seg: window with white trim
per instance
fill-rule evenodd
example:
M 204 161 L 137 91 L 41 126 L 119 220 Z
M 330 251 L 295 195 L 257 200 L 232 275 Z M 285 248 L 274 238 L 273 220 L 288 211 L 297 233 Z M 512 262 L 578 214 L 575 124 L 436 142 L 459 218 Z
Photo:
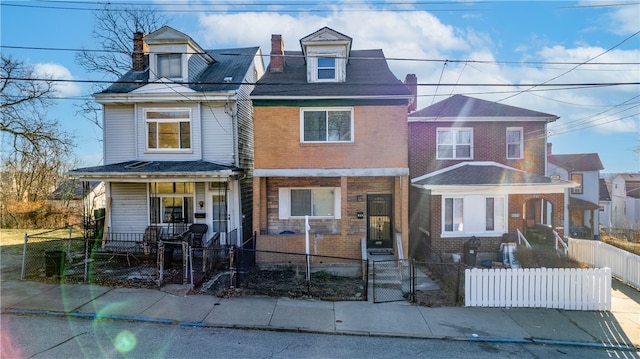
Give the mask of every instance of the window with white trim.
M 347 108 L 323 109 L 321 108 L 306 108 L 301 110 L 301 142 L 306 143 L 337 142 L 353 142 L 353 108 Z
M 312 188 L 279 188 L 279 219 L 300 218 L 307 216 L 313 218 L 330 218 L 339 219 L 341 208 L 340 187 L 316 187 Z
M 326 80 L 336 80 L 336 57 L 317 57 L 317 78 L 319 81 Z
M 157 224 L 172 223 L 193 223 L 194 201 L 194 183 L 172 182 L 154 182 L 149 184 L 151 223 Z
M 439 128 L 437 131 L 437 159 L 472 159 L 472 146 L 473 132 L 471 128 Z
M 506 128 L 506 155 L 507 159 L 523 159 L 523 128 Z
M 443 220 L 442 227 L 442 232 L 443 236 L 479 235 L 499 235 L 505 232 L 506 228 L 506 198 L 502 196 L 494 196 L 468 195 L 467 196 L 443 197 L 442 216 Z
M 581 173 L 572 173 L 571 176 L 571 181 L 576 184 L 579 186 L 571 188 L 571 193 L 574 194 L 582 194 L 583 192 L 583 174 Z
M 168 79 L 182 78 L 182 55 L 179 53 L 175 54 L 160 54 L 156 55 L 157 71 L 157 77 L 160 78 L 170 78 Z
M 191 149 L 191 113 L 190 109 L 148 109 L 144 111 L 147 130 L 147 150 L 180 150 Z

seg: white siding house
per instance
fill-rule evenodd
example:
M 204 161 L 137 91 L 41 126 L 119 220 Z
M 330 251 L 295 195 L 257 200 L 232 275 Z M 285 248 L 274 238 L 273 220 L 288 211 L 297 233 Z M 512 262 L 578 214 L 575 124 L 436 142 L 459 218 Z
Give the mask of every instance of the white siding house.
M 172 28 L 166 26 L 148 35 L 134 34 L 132 69 L 106 89 L 93 96 L 103 107 L 104 165 L 70 170 L 70 175 L 85 181 L 101 180 L 106 183 L 108 231 L 112 233 L 144 233 L 146 228 L 152 225 L 169 226 L 176 223 L 186 226 L 195 223 L 208 224 L 208 237 L 218 236 L 222 244 L 238 244 L 251 233 L 252 205 L 243 199 L 251 197 L 251 193 L 241 193 L 252 185 L 253 149 L 253 126 L 251 121 L 252 109 L 248 95 L 264 70 L 260 49 L 255 47 L 213 50 L 204 50 L 190 37 Z

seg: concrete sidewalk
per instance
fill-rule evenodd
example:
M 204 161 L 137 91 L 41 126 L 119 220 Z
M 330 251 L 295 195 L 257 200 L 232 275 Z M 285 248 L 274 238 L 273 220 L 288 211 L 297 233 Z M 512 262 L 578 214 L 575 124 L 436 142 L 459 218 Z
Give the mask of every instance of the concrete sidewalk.
M 370 302 L 336 302 L 256 296 L 221 298 L 209 295 L 177 295 L 154 289 L 116 288 L 76 284 L 52 284 L 15 280 L 1 281 L 0 304 L 3 314 L 33 314 L 134 320 L 192 326 L 265 329 L 334 334 L 343 334 L 486 341 L 498 341 L 579 345 L 625 349 L 640 349 L 640 292 L 613 279 L 612 312 L 572 311 L 550 309 L 441 307 L 435 308 L 415 306 L 405 302 L 374 304 Z

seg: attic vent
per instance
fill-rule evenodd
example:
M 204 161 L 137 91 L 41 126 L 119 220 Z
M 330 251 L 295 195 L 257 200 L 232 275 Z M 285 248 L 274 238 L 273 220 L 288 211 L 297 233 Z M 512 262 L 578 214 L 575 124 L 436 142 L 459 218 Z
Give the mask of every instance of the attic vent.
M 232 81 L 232 77 L 231 76 L 227 76 L 226 78 L 225 76 L 223 82 L 226 83 L 230 83 Z
M 125 166 L 125 168 L 139 168 L 147 165 L 153 162 L 147 161 L 138 161 Z

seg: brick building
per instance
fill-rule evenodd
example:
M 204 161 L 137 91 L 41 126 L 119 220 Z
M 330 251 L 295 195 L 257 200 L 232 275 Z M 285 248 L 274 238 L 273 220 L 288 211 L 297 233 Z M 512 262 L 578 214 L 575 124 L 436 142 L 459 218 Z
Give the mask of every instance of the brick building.
M 370 250 L 381 250 L 408 253 L 408 200 L 409 176 L 407 146 L 407 108 L 412 96 L 408 88 L 390 72 L 382 50 L 352 50 L 352 38 L 326 27 L 300 39 L 301 51 L 285 51 L 282 35 L 272 35 L 271 63 L 265 74 L 258 82 L 251 95 L 254 107 L 255 150 L 253 228 L 258 233 L 257 249 L 301 253 L 305 248 L 305 216 L 308 216 L 312 243 L 311 254 L 361 259 L 363 252 L 362 242 Z

